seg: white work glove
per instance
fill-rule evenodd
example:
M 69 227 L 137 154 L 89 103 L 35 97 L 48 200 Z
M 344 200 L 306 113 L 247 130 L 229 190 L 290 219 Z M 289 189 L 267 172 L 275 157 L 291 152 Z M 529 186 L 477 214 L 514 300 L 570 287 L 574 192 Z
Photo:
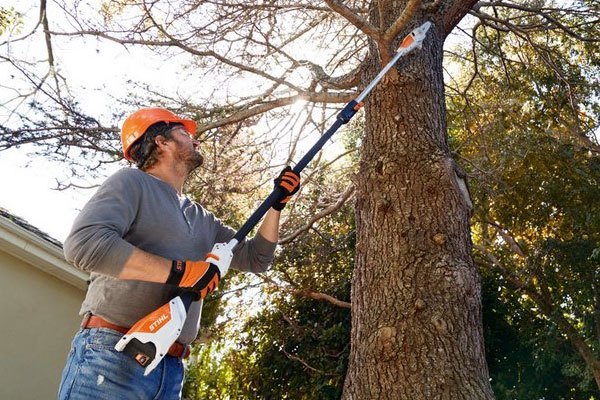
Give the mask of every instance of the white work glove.
M 205 261 L 213 264 L 219 268 L 220 274 L 220 279 L 224 278 L 228 271 L 233 257 L 232 249 L 225 243 L 219 243 L 215 244 L 213 248 L 207 256 Z

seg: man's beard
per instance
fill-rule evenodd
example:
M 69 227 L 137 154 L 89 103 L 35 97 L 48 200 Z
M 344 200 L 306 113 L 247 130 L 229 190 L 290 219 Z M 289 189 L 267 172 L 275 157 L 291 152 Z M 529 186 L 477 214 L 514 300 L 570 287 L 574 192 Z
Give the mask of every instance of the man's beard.
M 188 173 L 191 172 L 202 165 L 203 163 L 203 157 L 199 152 L 194 150 L 194 151 L 184 157 L 182 157 L 183 160 L 186 164 L 188 168 Z
M 185 164 L 187 168 L 188 173 L 189 173 L 199 167 L 203 164 L 203 157 L 200 152 L 191 147 L 184 146 L 178 143 L 179 151 L 177 152 L 178 160 Z

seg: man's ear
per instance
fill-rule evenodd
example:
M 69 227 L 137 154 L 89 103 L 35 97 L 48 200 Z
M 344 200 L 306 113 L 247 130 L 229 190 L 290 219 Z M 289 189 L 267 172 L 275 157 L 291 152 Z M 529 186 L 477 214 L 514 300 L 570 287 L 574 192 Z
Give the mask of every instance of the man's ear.
M 157 147 L 161 149 L 166 146 L 168 145 L 169 141 L 168 139 L 161 135 L 157 135 L 154 139 L 154 141 Z

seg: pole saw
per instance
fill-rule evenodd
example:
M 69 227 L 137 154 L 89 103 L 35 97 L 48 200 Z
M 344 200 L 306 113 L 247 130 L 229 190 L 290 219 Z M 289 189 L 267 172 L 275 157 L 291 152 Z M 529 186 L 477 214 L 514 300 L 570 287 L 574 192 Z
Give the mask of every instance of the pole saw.
M 192 291 L 181 294 L 137 322 L 115 345 L 116 351 L 122 351 L 135 359 L 141 366 L 145 367 L 144 376 L 148 375 L 159 363 L 167 353 L 169 348 L 178 338 L 182 330 L 188 310 L 197 296 Z M 425 22 L 406 36 L 401 43 L 394 57 L 369 84 L 356 99 L 350 101 L 338 114 L 334 123 L 319 139 L 294 167 L 293 171 L 298 175 L 322 148 L 325 144 L 342 125 L 347 124 L 363 105 L 363 101 L 384 76 L 400 58 L 414 50 L 420 49 L 432 22 Z M 282 189 L 277 185 L 271 193 L 241 227 L 229 242 L 216 245 L 227 251 L 232 252 L 234 247 L 246 237 L 249 232 L 253 229 L 272 206 L 283 194 Z

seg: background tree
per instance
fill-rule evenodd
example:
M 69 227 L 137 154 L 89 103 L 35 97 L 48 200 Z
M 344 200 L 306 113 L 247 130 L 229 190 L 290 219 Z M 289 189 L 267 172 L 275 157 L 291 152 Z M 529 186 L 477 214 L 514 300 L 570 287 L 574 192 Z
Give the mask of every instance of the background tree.
M 442 48 L 445 39 L 476 1 L 416 1 L 234 2 L 182 2 L 105 2 L 99 13 L 81 2 L 58 3 L 71 25 L 51 26 L 46 1 L 40 2 L 39 26 L 21 40 L 40 33 L 44 39 L 46 55 L 33 61 L 4 57 L 17 74 L 30 82 L 29 88 L 20 88 L 3 106 L 11 111 L 2 128 L 1 143 L 4 148 L 32 142 L 40 145 L 41 152 L 70 161 L 75 151 L 78 160 L 93 159 L 103 163 L 119 160 L 114 123 L 132 107 L 161 103 L 200 120 L 198 135 L 205 141 L 228 127 L 230 136 L 258 122 L 260 117 L 275 118 L 281 109 L 302 99 L 307 102 L 304 123 L 295 124 L 292 117 L 284 133 L 320 131 L 324 118 L 316 118 L 317 105 L 327 117 L 331 115 L 327 104 L 344 103 L 386 63 L 401 36 L 427 19 L 435 23 L 422 50 L 399 63 L 400 74 L 392 72 L 367 101 L 359 167 L 355 180 L 356 216 L 356 255 L 352 289 L 352 343 L 344 395 L 348 398 L 409 398 L 438 396 L 442 398 L 492 398 L 483 352 L 479 277 L 471 256 L 469 217 L 472 205 L 461 169 L 453 162 L 446 136 L 446 114 L 442 73 Z M 165 90 L 159 83 L 133 85 L 126 102 L 116 102 L 111 114 L 93 116 L 70 91 L 54 52 L 54 41 L 85 36 L 121 44 L 133 50 L 138 47 L 151 49 L 166 59 L 165 69 L 185 58 L 194 68 L 180 71 L 180 84 Z M 562 30 L 583 43 L 594 43 L 586 31 L 599 12 L 593 2 L 555 5 L 547 1 L 525 6 L 515 3 L 479 3 L 472 13 L 483 24 L 527 38 L 531 29 Z M 288 156 L 271 164 L 293 160 L 304 137 L 282 136 L 273 141 L 278 148 L 287 143 Z M 250 79 L 253 84 L 237 89 L 232 83 L 238 78 Z M 272 152 L 257 145 L 255 152 L 270 161 Z M 536 51 L 551 48 L 548 43 L 528 42 Z M 502 10 L 520 11 L 523 18 L 507 17 Z M 327 198 L 342 199 L 344 191 Z M 588 137 L 584 131 L 579 136 L 583 143 Z M 197 88 L 202 86 L 204 96 L 198 95 Z M 578 15 L 574 24 L 569 17 Z
M 521 359 L 517 354 L 503 359 L 498 336 L 489 330 L 488 338 L 496 342 L 489 345 L 491 375 L 502 374 L 509 379 L 494 387 L 496 394 L 508 398 L 532 398 L 548 395 L 558 396 L 565 387 L 570 389 L 569 398 L 582 398 L 597 395 L 600 384 L 598 365 L 598 256 L 600 224 L 598 203 L 600 174 L 597 135 L 599 113 L 598 40 L 584 40 L 568 30 L 550 29 L 543 19 L 524 13 L 526 8 L 498 10 L 494 21 L 485 20 L 472 31 L 474 48 L 458 50 L 455 55 L 461 62 L 463 74 L 454 76 L 448 98 L 454 146 L 472 178 L 472 187 L 477 206 L 473 225 L 476 253 L 499 299 L 489 299 L 488 317 L 500 319 L 491 326 L 519 339 L 519 343 L 508 345 L 528 349 Z M 538 377 L 528 385 L 518 385 L 518 374 L 527 374 L 527 364 Z M 528 25 L 514 36 L 498 20 Z M 578 12 L 566 19 L 572 27 L 585 22 Z M 599 38 L 597 25 L 590 33 L 590 38 Z M 511 379 L 514 386 L 505 386 Z
M 22 15 L 15 11 L 13 7 L 8 8 L 4 7 L 0 7 L 0 35 L 4 34 L 7 29 L 13 29 L 17 34 L 22 26 Z

